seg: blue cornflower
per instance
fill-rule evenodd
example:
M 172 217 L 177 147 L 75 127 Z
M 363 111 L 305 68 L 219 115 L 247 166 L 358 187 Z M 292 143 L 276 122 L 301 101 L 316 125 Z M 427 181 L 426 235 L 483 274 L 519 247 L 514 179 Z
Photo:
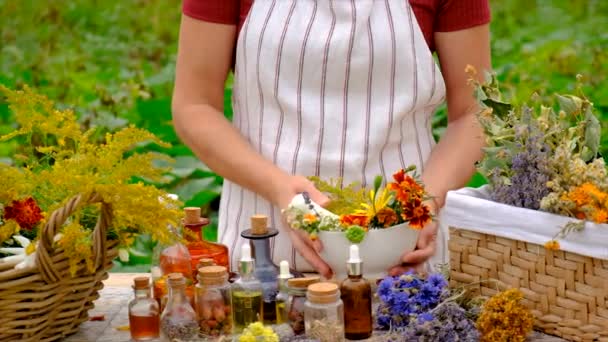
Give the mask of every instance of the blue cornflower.
M 421 314 L 417 316 L 418 323 L 422 324 L 423 323 L 432 321 L 435 318 L 432 313 L 428 312 L 426 312 Z

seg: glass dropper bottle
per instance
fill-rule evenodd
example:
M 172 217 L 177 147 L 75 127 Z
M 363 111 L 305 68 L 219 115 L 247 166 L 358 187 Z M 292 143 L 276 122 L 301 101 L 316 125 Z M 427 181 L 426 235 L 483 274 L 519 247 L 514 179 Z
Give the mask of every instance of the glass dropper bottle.
M 262 283 L 254 277 L 255 262 L 251 255 L 251 248 L 249 243 L 244 243 L 241 248 L 240 272 L 241 276 L 231 286 L 232 311 L 233 319 L 233 334 L 239 334 L 252 323 L 257 322 L 262 322 L 263 318 L 262 293 Z
M 371 337 L 373 328 L 372 317 L 372 295 L 370 283 L 363 277 L 362 268 L 363 263 L 359 255 L 359 249 L 357 245 L 351 245 L 349 259 L 347 262 L 347 271 L 348 277 L 342 283 L 340 288 L 341 298 L 344 305 L 345 337 L 350 340 L 362 340 Z

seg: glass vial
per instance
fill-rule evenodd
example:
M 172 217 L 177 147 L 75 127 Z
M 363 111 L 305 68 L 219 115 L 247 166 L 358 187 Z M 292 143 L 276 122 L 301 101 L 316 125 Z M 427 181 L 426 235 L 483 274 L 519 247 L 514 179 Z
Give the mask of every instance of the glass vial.
M 305 304 L 305 327 L 306 333 L 310 338 L 317 339 L 321 342 L 328 342 L 345 341 L 344 324 L 344 312 L 343 303 L 340 296 L 339 286 L 333 283 L 322 282 L 308 286 L 307 295 L 307 300 Z
M 289 264 L 286 260 L 280 261 L 280 273 L 278 279 L 278 287 L 279 291 L 276 297 L 276 323 L 279 324 L 288 323 L 288 316 L 287 307 L 289 298 L 288 289 L 287 283 L 289 279 L 293 277 L 289 270 Z
M 362 276 L 362 261 L 359 256 L 359 250 L 357 245 L 351 245 L 350 250 L 350 256 L 347 262 L 347 271 L 348 277 L 342 283 L 340 289 L 341 296 L 344 306 L 345 337 L 350 340 L 360 340 L 370 338 L 373 330 L 372 311 L 372 293 L 370 283 Z
M 304 320 L 307 289 L 309 285 L 316 283 L 320 281 L 320 277 L 306 277 L 304 278 L 292 278 L 287 281 L 288 293 L 289 296 L 287 306 L 287 316 L 289 324 L 294 332 L 295 335 L 303 335 L 305 332 L 305 324 Z
M 255 262 L 251 255 L 251 249 L 250 244 L 246 243 L 242 245 L 241 252 L 240 269 L 241 277 L 234 282 L 231 287 L 231 291 L 233 326 L 233 334 L 239 334 L 252 323 L 257 322 L 262 322 L 263 318 L 262 291 L 262 283 L 254 277 Z
M 129 304 L 128 308 L 129 312 L 129 322 L 131 337 L 133 341 L 146 341 L 155 339 L 159 337 L 159 305 L 151 296 L 149 277 L 138 277 L 134 279 L 134 284 L 133 288 L 135 297 Z
M 190 303 L 185 293 L 186 285 L 186 281 L 184 277 L 181 273 L 173 273 L 168 276 L 169 294 L 167 303 L 161 317 L 161 328 L 162 336 L 169 341 L 178 340 L 192 340 L 198 337 L 199 329 L 196 313 Z
M 205 339 L 211 339 L 220 336 L 229 336 L 232 332 L 232 323 L 231 308 L 230 285 L 228 282 L 228 273 L 226 268 L 222 266 L 207 266 L 199 269 L 198 280 L 196 287 L 195 308 L 198 316 L 201 335 Z

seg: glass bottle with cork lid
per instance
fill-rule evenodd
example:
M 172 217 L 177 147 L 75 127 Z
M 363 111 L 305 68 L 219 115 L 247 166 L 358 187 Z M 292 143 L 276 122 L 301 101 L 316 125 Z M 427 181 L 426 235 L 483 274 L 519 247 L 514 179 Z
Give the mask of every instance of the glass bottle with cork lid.
M 134 341 L 146 341 L 155 339 L 159 337 L 159 305 L 151 296 L 150 285 L 150 281 L 148 277 L 138 277 L 134 279 L 134 286 L 133 286 L 135 297 L 128 305 L 129 318 L 129 322 L 131 337 Z
M 288 279 L 287 284 L 288 291 L 287 316 L 289 324 L 296 335 L 301 335 L 305 333 L 305 305 L 308 285 L 320 282 L 320 277 L 316 276 L 312 277 L 294 278 Z
M 169 341 L 178 340 L 192 340 L 198 337 L 199 331 L 199 326 L 196 313 L 185 293 L 186 285 L 186 278 L 180 273 L 173 273 L 168 275 L 169 295 L 168 300 L 161 316 L 161 332 L 163 337 Z
M 305 327 L 307 336 L 317 339 L 323 342 L 345 341 L 344 322 L 344 312 L 343 303 L 340 297 L 340 292 L 337 284 L 326 282 L 321 282 L 308 286 L 307 295 L 307 300 L 305 304 Z
M 228 273 L 226 268 L 222 266 L 208 266 L 199 268 L 198 281 L 196 287 L 195 308 L 198 316 L 201 335 L 206 339 L 210 339 L 222 336 L 229 336 L 232 332 L 231 300 L 230 289 L 230 285 L 228 282 Z
M 192 273 L 195 277 L 198 270 L 197 267 L 199 260 L 204 258 L 214 260 L 216 265 L 223 266 L 230 270 L 229 259 L 229 254 L 228 247 L 222 244 L 206 241 L 203 237 L 203 228 L 210 223 L 209 219 L 201 217 L 201 209 L 198 207 L 187 207 L 183 209 L 185 215 L 182 221 L 184 231 L 184 235 L 191 258 Z
M 255 266 L 255 262 L 251 255 L 251 248 L 249 244 L 245 243 L 241 247 L 240 272 L 241 276 L 231 285 L 232 315 L 233 319 L 233 333 L 238 334 L 242 333 L 244 329 L 254 322 L 262 322 L 263 318 L 262 292 L 262 283 L 254 276 Z
M 347 271 L 348 277 L 341 283 L 340 290 L 341 296 L 344 306 L 345 337 L 350 340 L 362 340 L 371 337 L 373 331 L 372 308 L 372 292 L 370 283 L 364 278 L 362 273 L 363 263 L 359 255 L 359 249 L 357 245 L 351 245 L 349 258 L 347 262 Z

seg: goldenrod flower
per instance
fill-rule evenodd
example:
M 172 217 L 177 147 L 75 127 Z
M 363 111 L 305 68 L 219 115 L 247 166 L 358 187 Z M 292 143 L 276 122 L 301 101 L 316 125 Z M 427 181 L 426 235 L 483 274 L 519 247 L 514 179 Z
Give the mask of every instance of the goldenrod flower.
M 558 241 L 554 240 L 549 240 L 551 241 L 546 242 L 544 246 L 546 249 L 551 250 L 556 250 L 554 251 L 560 250 L 560 245 Z

